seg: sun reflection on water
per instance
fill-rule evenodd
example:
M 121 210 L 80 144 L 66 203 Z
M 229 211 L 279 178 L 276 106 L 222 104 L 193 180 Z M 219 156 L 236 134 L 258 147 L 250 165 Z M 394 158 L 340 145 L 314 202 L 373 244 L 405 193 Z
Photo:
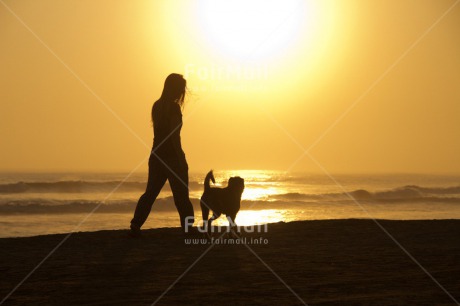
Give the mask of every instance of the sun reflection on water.
M 267 199 L 270 195 L 279 194 L 280 190 L 274 187 L 263 188 L 261 187 L 246 187 L 244 191 L 242 196 L 242 200 L 248 200 L 252 201 L 259 200 L 267 200 Z

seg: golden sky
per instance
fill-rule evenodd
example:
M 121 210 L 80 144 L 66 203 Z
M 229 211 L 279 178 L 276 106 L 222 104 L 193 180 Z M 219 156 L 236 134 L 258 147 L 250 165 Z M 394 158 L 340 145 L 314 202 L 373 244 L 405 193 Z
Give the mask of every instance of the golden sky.
M 153 137 L 150 116 L 151 105 L 159 97 L 165 77 L 172 72 L 183 73 L 191 90 L 184 111 L 183 146 L 191 170 L 224 169 L 268 169 L 317 172 L 322 170 L 307 155 L 300 159 L 304 148 L 330 172 L 389 172 L 460 173 L 460 6 L 453 0 L 298 1 L 274 0 L 197 1 L 177 0 L 138 1 L 0 0 L 0 171 L 130 171 L 148 156 Z M 146 162 L 138 169 L 144 171 L 147 166 Z

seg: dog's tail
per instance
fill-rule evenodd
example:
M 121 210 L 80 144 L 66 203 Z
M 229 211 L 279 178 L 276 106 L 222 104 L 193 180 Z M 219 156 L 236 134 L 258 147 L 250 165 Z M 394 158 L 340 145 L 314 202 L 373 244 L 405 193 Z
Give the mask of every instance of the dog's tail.
M 210 183 L 210 179 L 215 185 L 215 179 L 213 174 L 213 170 L 210 170 L 206 176 L 204 182 L 204 190 L 206 191 L 210 189 L 211 188 Z

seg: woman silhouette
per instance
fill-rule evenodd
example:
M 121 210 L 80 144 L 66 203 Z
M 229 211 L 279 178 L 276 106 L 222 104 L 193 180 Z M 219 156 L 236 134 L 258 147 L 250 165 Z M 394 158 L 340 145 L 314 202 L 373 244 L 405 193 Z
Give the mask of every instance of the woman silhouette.
M 180 132 L 182 125 L 182 118 L 181 107 L 183 107 L 186 88 L 186 81 L 182 75 L 173 73 L 168 76 L 165 81 L 163 91 L 161 97 L 153 104 L 151 117 L 153 122 L 154 136 L 153 146 L 149 160 L 149 167 L 147 187 L 145 193 L 140 197 L 131 222 L 131 228 L 130 235 L 135 236 L 140 235 L 140 229 L 146 220 L 151 210 L 153 204 L 166 181 L 168 180 L 173 194 L 174 202 L 180 216 L 181 226 L 184 232 L 190 232 L 187 226 L 193 224 L 194 218 L 194 210 L 189 198 L 188 179 L 188 165 L 183 151 L 181 145 L 180 136 Z

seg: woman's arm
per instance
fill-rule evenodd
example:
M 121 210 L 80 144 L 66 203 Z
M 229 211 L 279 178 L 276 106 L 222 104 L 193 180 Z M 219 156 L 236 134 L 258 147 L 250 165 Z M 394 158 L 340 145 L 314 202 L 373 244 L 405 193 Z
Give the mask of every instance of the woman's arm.
M 175 157 L 179 159 L 183 159 L 183 153 L 180 142 L 180 131 L 182 124 L 182 113 L 179 105 L 175 103 L 174 102 L 171 112 L 170 129 L 172 134 L 174 134 L 173 140 L 172 143 L 174 149 Z

